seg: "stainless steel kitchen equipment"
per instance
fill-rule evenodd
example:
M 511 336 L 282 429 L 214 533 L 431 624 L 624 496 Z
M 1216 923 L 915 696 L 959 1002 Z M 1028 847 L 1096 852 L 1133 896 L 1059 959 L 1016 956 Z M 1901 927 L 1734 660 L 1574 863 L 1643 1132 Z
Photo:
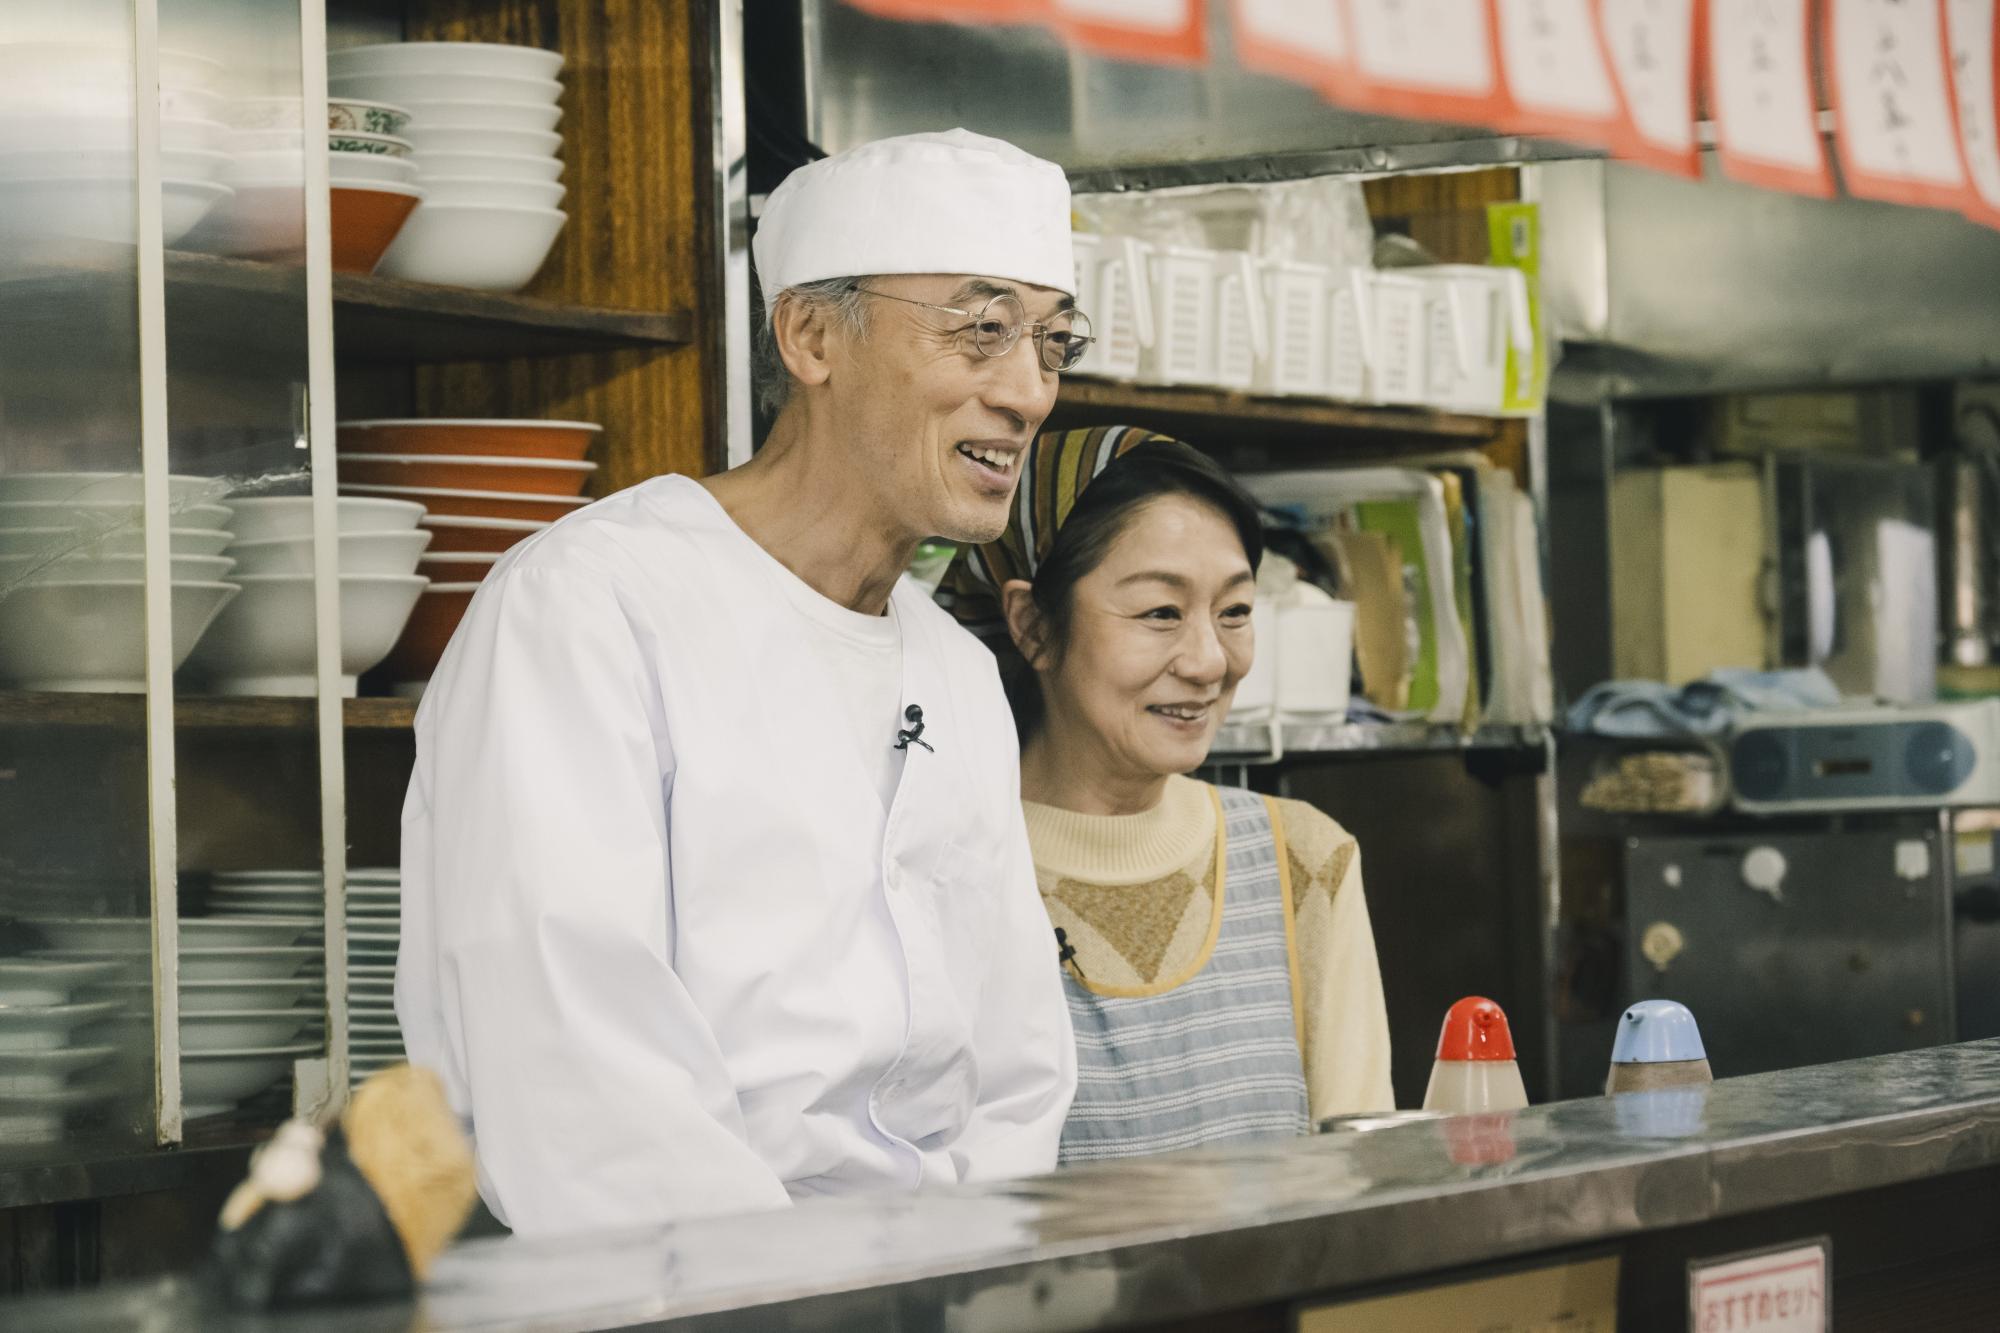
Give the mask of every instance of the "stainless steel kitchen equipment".
M 1993 374 L 2000 362 L 2000 233 L 1951 213 L 1849 199 L 1812 199 L 1730 182 L 1705 153 L 1705 179 L 1689 180 L 1624 164 L 1589 160 L 1535 165 L 1526 186 L 1543 213 L 1545 300 L 1565 348 L 1550 395 L 1583 404 L 1614 398 L 1852 385 L 1869 386 Z
M 1625 986 L 1630 999 L 1667 998 L 1685 1004 L 1697 1015 L 1716 1075 L 1732 1076 L 1934 1045 L 1956 1039 L 1950 852 L 1936 818 L 1911 817 L 1778 831 L 1739 826 L 1631 836 L 1623 842 L 1622 879 L 1625 898 Z

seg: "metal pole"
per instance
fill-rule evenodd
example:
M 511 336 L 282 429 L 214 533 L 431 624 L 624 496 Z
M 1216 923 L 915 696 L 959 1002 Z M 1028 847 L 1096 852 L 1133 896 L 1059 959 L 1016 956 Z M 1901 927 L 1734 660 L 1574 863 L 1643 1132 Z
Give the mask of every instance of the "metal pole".
M 136 239 L 146 627 L 146 727 L 155 1071 L 156 1137 L 159 1144 L 177 1144 L 183 1135 L 178 1004 L 177 820 L 172 632 L 167 351 L 165 308 L 158 0 L 135 0 L 133 13 L 135 141 Z
M 712 86 L 715 108 L 712 153 L 716 235 L 720 250 L 719 295 L 722 315 L 719 377 L 723 396 L 718 404 L 724 464 L 730 468 L 749 460 L 752 454 L 750 367 L 751 310 L 746 116 L 742 0 L 721 0 L 716 9 L 712 48 Z
M 313 554 L 316 621 L 316 706 L 324 890 L 327 1063 L 302 1070 L 295 1087 L 298 1113 L 315 1116 L 343 1105 L 348 1091 L 349 1049 L 345 920 L 346 831 L 342 662 L 337 486 L 336 423 L 328 139 L 324 134 L 307 134 L 305 158 L 305 268 L 308 368 L 307 408 L 304 443 L 310 463 L 314 545 Z M 324 125 L 327 91 L 325 0 L 299 0 L 304 124 Z

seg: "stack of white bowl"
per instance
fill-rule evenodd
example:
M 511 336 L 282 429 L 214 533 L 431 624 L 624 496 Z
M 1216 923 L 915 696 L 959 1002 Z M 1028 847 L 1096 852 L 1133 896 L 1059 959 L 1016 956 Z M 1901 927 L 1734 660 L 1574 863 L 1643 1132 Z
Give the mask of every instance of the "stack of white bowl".
M 323 926 L 317 917 L 261 917 L 231 919 L 183 918 L 179 923 L 181 1081 L 184 1112 L 191 1119 L 222 1113 L 276 1085 L 288 1075 L 293 1061 L 323 1050 Z M 92 1017 L 81 1039 L 33 1054 L 41 1065 L 36 1091 L 60 1093 L 82 1070 L 142 1066 L 151 1048 L 151 922 L 143 917 L 29 920 L 20 923 L 44 943 L 28 952 L 25 962 L 45 968 L 83 970 L 66 1010 L 86 1009 Z M 35 1062 L 25 1053 L 0 1058 L 0 1079 L 11 1061 L 22 1067 Z
M 121 963 L 83 962 L 0 955 L 0 1147 L 52 1143 L 60 1140 L 76 1120 L 103 1110 L 124 1095 L 140 1096 L 150 1083 L 136 1078 L 119 1081 L 112 1066 L 118 1055 L 115 1022 L 125 1013 L 124 1006 L 98 989 L 123 970 Z
M 47 40 L 64 34 L 15 27 L 12 16 L 0 19 L 0 237 L 28 235 L 91 239 L 130 245 L 136 240 L 133 60 L 129 42 L 108 44 L 79 26 L 68 40 Z M 220 180 L 229 160 L 222 150 L 225 128 L 217 122 L 223 66 L 212 59 L 184 52 L 160 51 L 164 243 L 174 245 L 232 191 Z
M 345 916 L 348 934 L 349 1035 L 353 1081 L 357 1083 L 406 1057 L 395 1013 L 393 990 L 399 940 L 400 874 L 396 868 L 353 868 L 348 871 Z M 289 917 L 324 916 L 323 879 L 315 872 L 249 872 L 237 875 L 217 875 L 211 895 L 211 912 L 216 919 L 249 918 L 279 913 Z
M 533 280 L 563 226 L 559 120 L 561 54 L 537 48 L 466 42 L 419 42 L 353 47 L 329 53 L 329 88 L 333 96 L 378 100 L 407 109 L 413 117 L 406 135 L 413 144 L 425 200 L 399 234 L 377 271 L 410 280 L 502 291 L 517 291 Z
M 299 97 L 254 97 L 229 100 L 222 112 L 229 125 L 223 179 L 236 192 L 189 241 L 189 247 L 216 254 L 265 259 L 295 258 L 303 249 L 304 148 L 308 129 L 304 104 Z M 335 268 L 340 271 L 370 271 L 422 196 L 411 145 L 402 135 L 411 120 L 406 108 L 350 99 L 328 99 L 327 125 Z
M 226 551 L 237 563 L 232 578 L 244 591 L 220 616 L 187 663 L 213 693 L 240 695 L 310 695 L 316 693 L 316 624 L 312 498 L 300 497 L 230 498 L 235 539 Z M 340 592 L 342 690 L 350 698 L 356 693 L 358 675 L 384 659 L 396 641 L 429 580 L 414 572 L 432 534 L 417 527 L 425 512 L 422 504 L 392 499 L 342 496 L 337 502 Z
M 34 691 L 143 692 L 145 688 L 145 606 L 142 481 L 139 473 L 45 473 L 0 474 L 0 684 Z M 208 477 L 169 477 L 173 658 L 176 667 L 190 655 L 220 612 L 238 595 L 239 585 L 229 579 L 235 561 L 222 553 L 231 541 L 229 507 L 211 502 L 226 492 L 228 484 Z

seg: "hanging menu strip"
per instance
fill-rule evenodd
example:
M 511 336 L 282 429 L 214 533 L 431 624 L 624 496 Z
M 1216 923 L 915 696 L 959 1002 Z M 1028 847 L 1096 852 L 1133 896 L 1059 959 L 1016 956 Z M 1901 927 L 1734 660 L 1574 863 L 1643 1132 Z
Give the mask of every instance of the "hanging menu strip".
M 1342 98 L 1366 108 L 1414 117 L 1491 124 L 1504 123 L 1507 107 L 1499 84 L 1488 0 L 1347 0 L 1356 66 L 1361 86 Z
M 1617 156 L 1694 178 L 1700 175 L 1695 123 L 1695 0 L 1596 0 L 1597 23 L 1626 114 L 1626 131 L 1609 145 Z
M 1996 29 L 1996 0 L 1945 0 L 1951 78 L 1958 115 L 1957 128 L 1971 187 L 1962 205 L 1968 216 L 1991 225 L 2000 225 L 2000 87 L 1996 87 L 1996 66 L 2000 66 L 2000 29 Z
M 1833 194 L 1831 175 L 1818 129 L 1810 53 L 1807 0 L 1732 0 L 1706 5 L 1710 105 L 1717 124 L 1718 150 L 1724 171 L 1734 179 L 1761 186 L 1824 197 Z
M 1047 0 L 845 0 L 853 7 L 876 16 L 911 21 L 951 21 L 969 24 L 999 24 L 1029 22 L 1046 18 Z
M 1237 58 L 1244 67 L 1333 92 L 1350 71 L 1350 52 L 1341 0 L 1233 0 L 1234 36 Z
M 1048 0 L 1049 13 L 1060 31 L 1077 45 L 1104 55 L 1133 60 L 1184 62 L 1199 61 L 1206 56 L 1206 8 L 1204 0 Z
M 1942 4 L 1931 0 L 1824 0 L 1825 64 L 1832 76 L 1844 186 L 1850 195 L 1908 204 L 1958 207 L 1964 202 L 1967 183 L 1951 88 Z
M 1607 143 L 1622 119 L 1619 97 L 1609 69 L 1590 0 L 1494 0 L 1500 62 L 1515 115 L 1514 126 L 1524 131 L 1566 135 L 1593 143 Z

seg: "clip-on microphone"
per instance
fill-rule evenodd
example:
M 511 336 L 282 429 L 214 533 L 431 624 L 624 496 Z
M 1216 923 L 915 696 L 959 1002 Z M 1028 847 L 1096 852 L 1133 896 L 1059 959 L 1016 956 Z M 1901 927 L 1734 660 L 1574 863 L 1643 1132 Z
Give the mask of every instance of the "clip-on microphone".
M 923 711 L 920 706 L 913 703 L 905 709 L 905 718 L 913 725 L 908 729 L 899 729 L 894 748 L 898 750 L 906 750 L 910 745 L 915 744 L 935 754 L 934 748 L 927 742 L 920 738 L 924 730 Z

